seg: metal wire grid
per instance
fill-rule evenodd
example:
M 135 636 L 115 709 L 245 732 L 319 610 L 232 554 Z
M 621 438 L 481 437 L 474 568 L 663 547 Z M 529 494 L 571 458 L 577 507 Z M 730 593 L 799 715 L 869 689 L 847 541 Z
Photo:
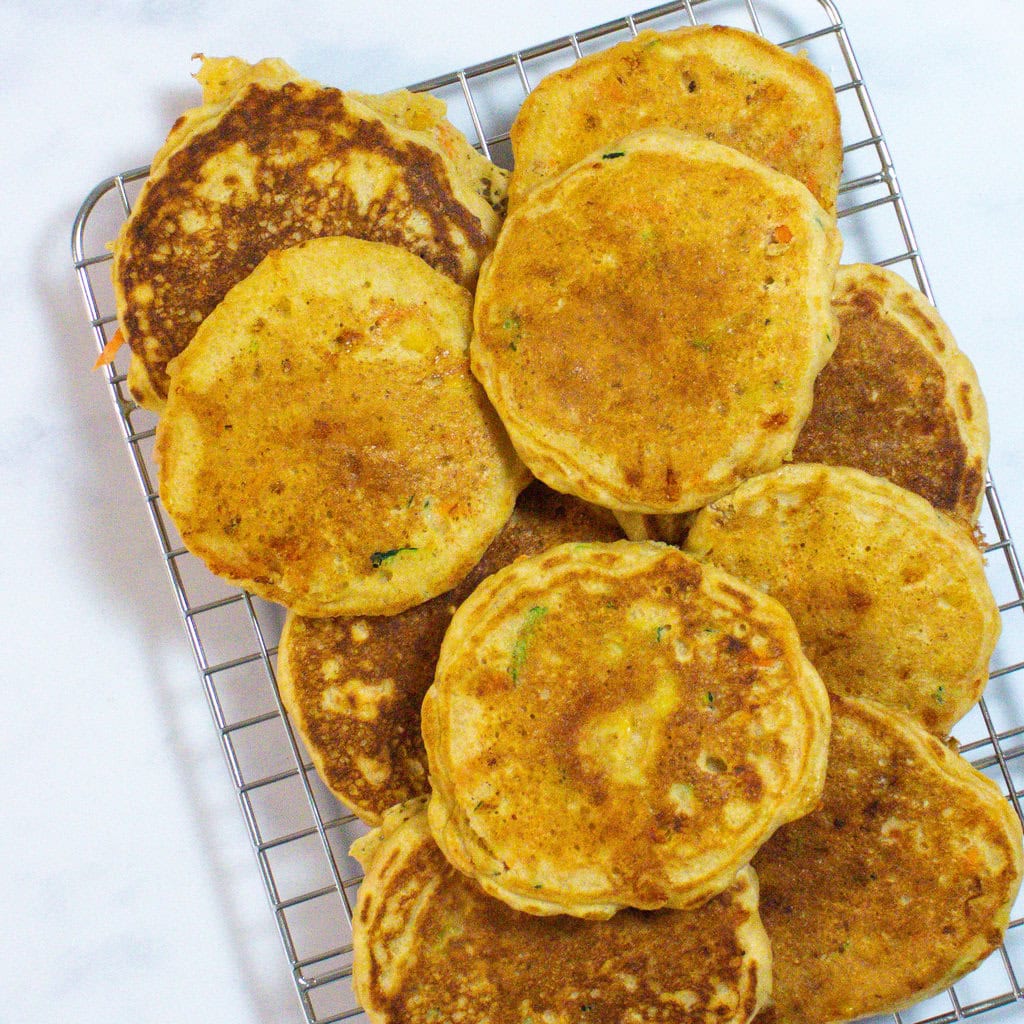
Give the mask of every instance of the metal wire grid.
M 105 369 L 112 399 L 147 504 L 293 974 L 302 1007 L 310 1024 L 332 1024 L 361 1014 L 351 992 L 351 915 L 360 872 L 346 854 L 351 841 L 363 829 L 323 786 L 284 712 L 276 687 L 274 662 L 283 617 L 281 610 L 215 579 L 185 548 L 159 502 L 152 452 L 155 418 L 132 401 L 119 357 Z M 450 118 L 496 162 L 509 165 L 508 128 L 523 96 L 547 72 L 650 27 L 662 29 L 701 23 L 730 24 L 759 32 L 789 51 L 803 50 L 832 76 L 843 117 L 845 170 L 839 202 L 847 259 L 897 267 L 930 297 L 931 291 L 890 155 L 844 26 L 832 0 L 680 0 L 423 82 L 413 88 L 436 93 L 448 102 Z M 994 485 L 988 480 L 983 530 L 990 539 L 988 575 L 1001 604 L 1004 632 L 985 699 L 957 729 L 963 754 L 1000 784 L 1020 816 L 1024 790 L 1024 713 L 1010 687 L 1024 667 L 1024 575 Z M 110 245 L 149 169 L 139 167 L 102 181 L 86 198 L 73 224 L 72 253 L 95 342 L 102 349 L 117 323 L 109 277 Z M 945 993 L 895 1017 L 897 1024 L 945 1024 L 1024 1000 L 1018 977 L 1024 958 L 1024 915 L 1015 907 L 1006 942 L 980 969 Z

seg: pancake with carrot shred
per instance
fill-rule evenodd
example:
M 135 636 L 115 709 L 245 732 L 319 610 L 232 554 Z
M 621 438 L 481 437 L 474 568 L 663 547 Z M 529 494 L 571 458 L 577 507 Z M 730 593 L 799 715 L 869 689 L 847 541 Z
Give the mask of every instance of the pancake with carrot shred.
M 465 577 L 503 526 L 529 478 L 468 366 L 471 295 L 464 289 L 402 248 L 345 237 L 313 239 L 269 256 L 224 298 L 175 363 L 167 406 L 155 435 L 160 494 L 187 547 L 217 574 L 307 616 L 394 614 L 451 589 Z
M 574 65 L 546 76 L 524 101 L 510 131 L 515 165 L 509 188 L 510 207 L 518 204 L 540 182 L 554 177 L 592 151 L 641 128 L 667 126 L 733 147 L 746 155 L 802 182 L 828 212 L 834 213 L 842 164 L 840 119 L 833 86 L 828 77 L 802 55 L 789 53 L 752 33 L 729 27 L 704 25 L 663 32 L 643 30 L 634 39 L 580 59 Z
M 277 681 L 290 718 L 300 732 L 322 779 L 340 800 L 368 823 L 378 823 L 387 808 L 430 790 L 420 726 L 420 708 L 434 672 L 444 633 L 457 607 L 484 578 L 523 555 L 533 555 L 565 541 L 610 541 L 622 536 L 610 515 L 567 496 L 557 494 L 536 481 L 521 494 L 511 517 L 468 576 L 451 591 L 394 616 L 314 618 L 293 614 L 287 616 L 278 649 Z
M 619 512 L 677 513 L 699 508 L 749 477 L 776 467 L 788 456 L 810 409 L 814 379 L 837 343 L 830 298 L 842 243 L 833 221 L 802 184 L 726 147 L 669 129 L 649 129 L 610 144 L 531 192 L 510 214 L 480 277 L 475 301 L 472 364 L 525 463 L 549 486 Z
M 486 579 L 457 610 L 445 636 L 433 683 L 422 704 L 422 727 L 433 789 L 429 807 L 430 828 L 448 860 L 498 899 L 528 913 L 604 919 L 625 907 L 690 909 L 723 891 L 775 828 L 814 807 L 823 781 L 829 721 L 827 693 L 804 654 L 791 619 L 778 602 L 665 544 L 623 542 L 563 545 L 515 562 Z
M 1000 616 L 973 535 L 960 523 L 939 513 L 923 498 L 884 479 L 850 468 L 798 463 L 754 479 L 700 511 L 687 537 L 686 550 L 724 569 L 778 599 L 793 616 L 806 651 L 831 692 L 871 698 L 904 711 L 932 732 L 943 735 L 977 702 L 988 678 L 988 663 L 1001 629 Z
M 302 77 L 281 60 L 267 59 L 252 66 L 236 58 L 205 59 L 197 76 L 203 87 L 203 105 L 183 113 L 153 161 L 149 178 L 114 246 L 113 280 L 120 325 L 133 352 L 128 381 L 135 400 L 158 412 L 166 401 L 169 362 L 187 346 L 199 325 L 230 289 L 271 252 L 317 236 L 348 235 L 405 247 L 463 286 L 472 287 L 500 224 L 505 175 L 476 153 L 445 119 L 441 101 L 404 92 L 376 98 L 327 88 Z
M 980 515 L 989 447 L 989 435 L 986 406 L 974 368 L 931 303 L 896 272 L 864 263 L 839 267 L 833 302 L 840 328 L 838 347 L 816 381 L 811 413 L 797 440 L 793 460 L 851 466 L 888 479 L 923 496 L 938 510 L 973 525 Z
M 620 912 L 611 922 L 584 921 L 570 917 L 540 918 L 514 911 L 490 897 L 448 865 L 431 836 L 422 798 L 389 811 L 381 827 L 353 843 L 351 853 L 366 869 L 353 918 L 353 983 L 355 994 L 373 1024 L 426 1024 L 450 1016 L 450 1007 L 458 1007 L 460 1019 L 506 1024 L 539 1021 L 585 1020 L 594 1024 L 617 1024 L 630 1019 L 685 1021 L 689 1024 L 747 1024 L 769 998 L 771 951 L 757 912 L 757 878 L 748 867 L 717 897 L 696 911 Z
M 834 697 L 827 778 L 821 807 L 779 830 L 753 860 L 761 882 L 761 912 L 774 952 L 773 1006 L 763 1018 L 788 1024 L 819 1024 L 893 1013 L 940 992 L 972 970 L 1002 942 L 1022 874 L 1021 822 L 995 784 L 905 716 L 867 700 Z

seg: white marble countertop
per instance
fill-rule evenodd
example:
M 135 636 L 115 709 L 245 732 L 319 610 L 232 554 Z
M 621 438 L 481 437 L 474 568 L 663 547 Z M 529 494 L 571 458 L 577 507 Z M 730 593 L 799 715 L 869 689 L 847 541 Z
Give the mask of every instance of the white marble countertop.
M 88 371 L 95 354 L 71 266 L 68 237 L 74 212 L 89 189 L 107 175 L 148 162 L 176 115 L 197 98 L 189 57 L 194 52 L 284 57 L 311 77 L 368 91 L 395 87 L 630 12 L 620 1 L 514 3 L 240 2 L 98 0 L 90 4 L 8 0 L 0 6 L 0 53 L 4 61 L 0 276 L 6 323 L 4 397 L 0 407 L 0 607 L 9 631 L 2 738 L 7 777 L 0 799 L 0 903 L 5 917 L 0 962 L 0 1020 L 300 1022 L 302 1014 L 172 596 L 102 378 Z M 1024 383 L 1021 240 L 1024 235 L 1024 177 L 1021 173 L 1023 13 L 1010 0 L 975 0 L 970 4 L 846 0 L 840 6 L 890 145 L 939 306 L 978 371 L 990 405 L 993 471 L 1012 527 L 1024 537 Z

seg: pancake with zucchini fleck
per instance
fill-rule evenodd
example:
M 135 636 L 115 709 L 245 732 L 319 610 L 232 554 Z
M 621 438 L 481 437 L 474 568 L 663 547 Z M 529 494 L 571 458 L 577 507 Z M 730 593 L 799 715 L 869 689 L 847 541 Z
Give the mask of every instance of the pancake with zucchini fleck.
M 321 777 L 336 796 L 366 822 L 377 823 L 387 808 L 430 790 L 420 729 L 420 704 L 433 676 L 444 633 L 456 608 L 483 579 L 520 556 L 535 554 L 562 542 L 616 540 L 621 534 L 610 515 L 535 482 L 521 494 L 511 517 L 468 576 L 451 591 L 394 616 L 315 618 L 289 614 L 279 644 L 277 677 L 281 695 L 292 720 L 301 733 Z
M 973 535 L 960 523 L 941 514 L 920 496 L 858 469 L 796 463 L 754 479 L 700 512 L 688 534 L 686 550 L 731 572 L 780 601 L 794 617 L 806 652 L 832 693 L 868 697 L 904 711 L 933 732 L 944 736 L 978 699 L 988 678 L 988 663 L 1001 629 L 1000 618 Z
M 469 368 L 470 294 L 402 248 L 345 237 L 313 239 L 269 256 L 219 304 L 175 363 L 167 405 L 156 432 L 160 495 L 186 546 L 219 575 L 307 616 L 394 614 L 452 588 L 470 571 L 507 520 L 528 476 Z
M 801 647 L 793 622 L 779 603 L 666 544 L 623 542 L 563 545 L 508 566 L 484 580 L 455 613 L 444 640 L 433 683 L 422 704 L 422 727 L 433 789 L 429 807 L 430 829 L 450 862 L 512 908 L 540 915 L 563 914 L 603 920 L 624 907 L 689 909 L 722 891 L 775 829 L 815 806 L 823 782 L 829 718 L 827 694 Z
M 819 1024 L 893 1013 L 943 990 L 977 966 L 1002 941 L 1022 875 L 1021 823 L 995 784 L 904 715 L 866 700 L 832 697 L 832 739 L 823 803 L 808 815 L 780 829 L 753 860 L 761 882 L 761 911 L 774 951 L 774 1005 L 764 1017 L 785 1024 Z
M 491 898 L 448 865 L 430 836 L 423 799 L 390 810 L 381 827 L 353 843 L 352 853 L 366 869 L 353 918 L 353 988 L 372 1024 L 427 1024 L 451 1018 L 455 1006 L 460 1020 L 509 1024 L 537 1021 L 619 1024 L 633 1019 L 692 1024 L 747 1024 L 769 998 L 771 951 L 757 912 L 757 881 L 752 869 L 744 868 L 722 894 L 695 911 L 621 912 L 610 922 L 584 921 L 570 917 L 540 918 L 518 912 Z
M 474 310 L 473 365 L 525 463 L 548 485 L 615 511 L 663 514 L 690 511 L 735 488 L 744 479 L 777 466 L 788 456 L 810 409 L 814 380 L 837 342 L 831 297 L 841 243 L 834 221 L 801 184 L 728 148 L 668 129 L 650 129 L 606 146 L 531 192 L 510 214 L 480 277 Z
M 235 58 L 205 59 L 197 76 L 203 86 L 203 104 L 181 115 L 153 162 L 148 180 L 114 246 L 113 280 L 121 328 L 133 351 L 128 383 L 137 402 L 160 412 L 169 387 L 167 364 L 187 346 L 197 328 L 232 286 L 244 278 L 269 253 L 317 236 L 348 235 L 403 246 L 461 284 L 470 287 L 499 227 L 505 175 L 478 155 L 445 119 L 443 103 L 403 92 L 379 97 L 344 92 L 304 79 L 281 60 L 264 60 L 253 66 Z
M 840 328 L 837 350 L 816 380 L 812 410 L 798 438 L 793 455 L 795 461 L 851 466 L 890 480 L 925 497 L 934 507 L 971 525 L 977 522 L 981 510 L 989 444 L 986 406 L 974 368 L 931 303 L 895 272 L 864 263 L 840 267 L 833 302 Z
M 585 58 L 544 78 L 524 101 L 511 129 L 514 169 L 509 189 L 510 206 L 518 204 L 537 184 L 557 175 L 595 149 L 640 128 L 667 126 L 733 147 L 746 155 L 802 182 L 826 210 L 834 214 L 842 164 L 842 143 L 838 108 L 831 80 L 801 54 L 791 54 L 752 33 L 725 26 L 695 26 L 665 32 L 641 31 L 636 38 Z

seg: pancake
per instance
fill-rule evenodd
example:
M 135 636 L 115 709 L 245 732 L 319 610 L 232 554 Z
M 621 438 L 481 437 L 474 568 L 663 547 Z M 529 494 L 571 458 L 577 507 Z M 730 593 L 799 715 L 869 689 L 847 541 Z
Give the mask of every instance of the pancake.
M 800 54 L 792 55 L 755 34 L 729 27 L 704 25 L 665 32 L 643 31 L 634 39 L 580 59 L 574 65 L 545 77 L 525 100 L 510 130 L 515 166 L 509 188 L 509 206 L 517 205 L 539 182 L 556 175 L 592 151 L 640 128 L 667 126 L 731 146 L 746 155 L 804 183 L 824 208 L 834 214 L 842 164 L 840 118 L 833 87 L 828 77 Z
M 566 544 L 518 561 L 487 578 L 457 610 L 446 633 L 435 676 L 422 707 L 422 727 L 433 790 L 429 807 L 430 828 L 449 861 L 511 907 L 540 915 L 562 913 L 605 919 L 623 907 L 689 909 L 723 890 L 773 830 L 815 805 L 824 777 L 829 705 L 823 686 L 802 652 L 792 621 L 778 603 L 667 545 L 622 541 L 612 544 Z
M 233 58 L 206 60 L 198 76 L 204 87 L 204 104 L 180 117 L 154 161 L 145 186 L 114 245 L 113 280 L 120 326 L 133 352 L 128 381 L 136 401 L 160 412 L 168 390 L 167 363 L 184 349 L 200 324 L 229 290 L 271 252 L 317 236 L 347 235 L 404 246 L 462 285 L 473 287 L 481 259 L 489 251 L 501 221 L 490 200 L 499 201 L 504 187 L 501 172 L 488 172 L 466 152 L 471 148 L 441 116 L 436 101 L 420 100 L 405 94 L 377 100 L 324 87 L 300 77 L 282 61 L 268 60 L 252 66 Z
M 609 515 L 534 482 L 520 496 L 513 514 L 468 576 L 451 591 L 396 616 L 315 618 L 288 614 L 278 648 L 277 677 L 281 696 L 291 719 L 301 733 L 321 777 L 335 795 L 366 822 L 377 824 L 388 807 L 429 791 L 426 761 L 420 730 L 420 705 L 432 679 L 443 636 L 455 609 L 485 577 L 522 555 L 533 555 L 564 541 L 614 540 L 622 536 Z
M 835 346 L 836 336 L 830 301 L 841 241 L 834 223 L 802 185 L 723 146 L 662 129 L 639 132 L 594 154 L 529 194 L 510 214 L 480 277 L 474 310 L 473 367 L 505 424 L 515 447 L 535 475 L 554 488 L 619 512 L 684 513 L 734 489 L 744 478 L 777 466 L 788 456 L 810 408 L 814 379 Z
M 978 519 L 982 506 L 989 442 L 986 405 L 972 364 L 958 348 L 952 334 L 925 296 L 894 272 L 864 263 L 840 267 L 833 302 L 840 328 L 837 350 L 817 379 L 811 413 L 798 438 L 793 455 L 795 461 L 851 466 L 890 480 L 922 496 L 941 511 L 973 525 Z
M 868 697 L 900 709 L 932 731 L 944 736 L 978 699 L 987 680 L 988 663 L 1000 631 L 999 612 L 984 573 L 982 556 L 965 527 L 937 512 L 920 496 L 856 469 L 800 463 L 752 480 L 698 514 L 687 538 L 686 549 L 774 596 L 793 615 L 807 654 L 832 693 Z
M 428 132 L 441 147 L 466 185 L 485 198 L 495 211 L 503 214 L 507 201 L 508 172 L 486 160 L 446 118 L 446 103 L 431 94 L 400 89 L 381 94 L 368 94 L 349 90 L 346 95 L 370 108 L 378 115 L 409 131 Z M 284 61 L 269 57 L 253 65 L 236 57 L 212 58 L 201 55 L 202 63 L 196 78 L 202 87 L 203 106 L 184 115 L 184 119 L 212 116 L 209 109 L 231 101 L 238 92 L 249 85 L 258 84 L 266 88 L 279 88 L 289 81 L 317 88 L 319 84 L 301 76 Z M 178 140 L 169 141 L 172 152 L 178 148 Z M 158 156 L 161 160 L 169 147 L 165 147 Z
M 799 821 L 783 827 L 759 852 L 753 862 L 761 880 L 761 911 L 774 951 L 774 1007 L 765 1017 L 789 1024 L 823 1024 L 896 1011 L 945 989 L 980 963 L 1002 940 L 1022 875 L 1021 824 L 996 785 L 903 715 L 865 700 L 834 698 L 828 773 L 822 806 Z
M 641 1020 L 695 1024 L 747 1024 L 769 996 L 771 952 L 757 912 L 757 876 L 747 867 L 724 893 L 696 911 L 622 912 L 611 922 L 583 921 L 569 917 L 539 918 L 517 912 L 488 897 L 447 864 L 431 838 L 422 799 L 389 812 L 382 827 L 353 844 L 352 852 L 366 867 L 353 920 L 354 992 L 373 1024 L 425 1024 L 443 1019 L 518 1024 L 532 1020 L 563 1024 L 581 1019 L 596 1024 Z
M 186 546 L 216 574 L 305 615 L 394 614 L 452 588 L 471 570 L 510 515 L 518 493 L 528 480 L 484 394 L 469 372 L 468 349 L 471 300 L 468 292 L 409 252 L 385 244 L 341 237 L 314 239 L 269 256 L 220 303 L 176 362 L 167 406 L 155 436 L 161 497 Z

